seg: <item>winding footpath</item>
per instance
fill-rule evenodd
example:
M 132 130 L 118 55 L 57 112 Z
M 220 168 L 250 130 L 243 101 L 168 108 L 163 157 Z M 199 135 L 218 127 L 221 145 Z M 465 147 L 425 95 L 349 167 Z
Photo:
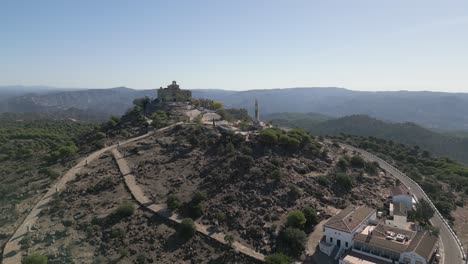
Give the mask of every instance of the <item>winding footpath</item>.
M 31 210 L 17 229 L 7 242 L 4 247 L 2 255 L 3 259 L 2 264 L 16 264 L 21 263 L 22 258 L 22 254 L 20 254 L 21 247 L 20 242 L 22 238 L 26 235 L 31 228 L 36 222 L 42 209 L 45 208 L 53 197 L 55 193 L 59 192 L 65 188 L 68 182 L 74 180 L 76 176 L 81 170 L 84 167 L 98 158 L 104 153 L 117 147 L 120 145 L 124 145 L 147 137 L 153 134 L 155 132 L 149 132 L 149 133 L 124 141 L 118 144 L 112 145 L 99 150 L 82 159 L 81 161 L 60 178 L 58 182 L 53 187 L 52 185 Z M 178 123 L 171 126 L 179 124 Z M 172 127 L 170 126 L 166 128 Z
M 131 172 L 126 161 L 120 153 L 117 148 L 142 139 L 147 137 L 155 133 L 167 130 L 177 125 L 183 124 L 185 122 L 179 122 L 174 124 L 122 142 L 106 147 L 95 152 L 84 158 L 76 165 L 63 175 L 55 185 L 50 187 L 44 195 L 39 200 L 4 246 L 2 257 L 3 257 L 2 264 L 16 264 L 21 263 L 22 258 L 20 241 L 29 231 L 36 222 L 42 209 L 46 207 L 55 194 L 65 188 L 67 183 L 75 179 L 77 174 L 81 171 L 81 169 L 98 158 L 107 151 L 111 151 L 123 176 L 125 183 L 132 195 L 138 203 L 150 210 L 175 222 L 180 223 L 182 219 L 176 214 L 170 212 L 162 205 L 153 203 L 148 197 L 146 197 L 141 189 L 137 184 L 134 177 Z M 238 242 L 234 242 L 232 245 L 233 248 L 241 253 L 258 260 L 264 260 L 264 255 Z M 212 231 L 206 226 L 196 223 L 196 227 L 198 232 L 222 243 L 227 244 L 224 240 L 225 233 L 216 232 Z
M 466 263 L 466 254 L 464 251 L 463 247 L 454 231 L 440 213 L 427 195 L 418 184 L 406 175 L 385 161 L 374 155 L 364 150 L 345 144 L 340 143 L 341 146 L 351 151 L 355 151 L 369 160 L 377 162 L 383 169 L 390 173 L 406 186 L 411 189 L 411 192 L 415 195 L 417 199 L 423 199 L 429 202 L 435 213 L 431 221 L 434 227 L 439 228 L 441 241 L 443 245 L 443 253 L 444 263 L 449 264 L 459 264 Z
M 140 205 L 145 207 L 149 210 L 163 217 L 165 217 L 176 223 L 180 223 L 182 221 L 182 217 L 176 213 L 167 210 L 163 203 L 156 203 L 146 196 L 140 186 L 136 183 L 135 176 L 132 174 L 127 162 L 117 148 L 113 148 L 112 152 L 124 179 L 126 185 L 134 198 Z M 210 229 L 210 227 L 195 222 L 196 231 L 223 244 L 227 244 L 224 238 L 226 234 L 221 232 L 217 232 Z M 234 240 L 232 247 L 239 252 L 255 259 L 263 261 L 265 257 L 264 255 Z

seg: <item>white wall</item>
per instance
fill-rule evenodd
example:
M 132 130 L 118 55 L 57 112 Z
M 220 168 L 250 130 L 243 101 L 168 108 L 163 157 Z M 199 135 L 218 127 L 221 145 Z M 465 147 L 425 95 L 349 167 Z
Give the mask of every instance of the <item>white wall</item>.
M 412 210 L 413 203 L 412 202 L 412 196 L 410 195 L 396 195 L 398 196 L 393 196 L 392 199 L 394 204 L 397 203 L 401 203 L 405 204 L 407 210 L 410 211 Z
M 403 261 L 405 258 L 405 257 L 409 258 L 411 262 L 408 263 L 411 264 L 416 264 L 416 261 L 420 261 L 420 263 L 426 264 L 426 263 L 425 259 L 414 252 L 405 252 L 400 255 L 400 260 L 398 260 L 402 263 L 407 263 Z
M 348 233 L 343 231 L 337 230 L 331 228 L 325 227 L 324 236 L 326 236 L 326 242 L 335 245 L 337 245 L 339 239 L 341 242 L 341 246 L 339 247 L 343 248 L 348 249 L 346 248 L 351 248 L 352 244 L 352 240 L 354 236 L 354 234 Z M 348 242 L 348 247 L 346 247 L 346 242 Z M 332 240 L 329 239 L 332 238 Z

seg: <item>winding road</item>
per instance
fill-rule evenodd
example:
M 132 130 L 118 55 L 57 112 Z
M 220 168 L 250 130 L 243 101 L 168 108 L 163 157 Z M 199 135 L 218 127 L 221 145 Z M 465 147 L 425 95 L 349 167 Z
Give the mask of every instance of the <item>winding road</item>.
M 396 178 L 410 189 L 417 199 L 426 199 L 434 209 L 435 213 L 431 221 L 434 227 L 439 228 L 440 234 L 440 238 L 442 242 L 444 257 L 443 255 L 444 264 L 464 264 L 466 260 L 466 254 L 458 238 L 454 232 L 426 194 L 419 185 L 403 173 L 385 161 L 374 155 L 364 150 L 345 144 L 339 143 L 344 148 L 359 153 L 364 157 L 369 160 L 377 162 L 381 168 L 392 174 Z

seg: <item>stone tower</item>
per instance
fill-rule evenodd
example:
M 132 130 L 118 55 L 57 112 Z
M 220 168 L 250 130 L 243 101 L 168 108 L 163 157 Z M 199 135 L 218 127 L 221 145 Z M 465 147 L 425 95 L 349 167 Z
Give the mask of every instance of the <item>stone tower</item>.
M 259 115 L 259 108 L 258 101 L 259 100 L 255 99 L 255 122 L 258 123 L 260 122 Z

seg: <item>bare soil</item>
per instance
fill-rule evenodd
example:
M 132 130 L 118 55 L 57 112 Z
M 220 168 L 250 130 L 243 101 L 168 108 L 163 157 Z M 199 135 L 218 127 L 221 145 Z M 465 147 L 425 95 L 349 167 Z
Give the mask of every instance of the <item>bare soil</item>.
M 29 252 L 40 252 L 49 256 L 49 263 L 137 263 L 143 259 L 148 263 L 253 263 L 253 261 L 233 252 L 218 243 L 197 235 L 187 241 L 180 239 L 176 232 L 176 227 L 164 219 L 138 208 L 131 216 L 121 219 L 115 219 L 114 214 L 117 207 L 124 201 L 133 201 L 126 188 L 117 167 L 110 153 L 105 153 L 100 159 L 88 165 L 71 185 L 57 197 L 44 212 L 30 234 L 25 240 L 25 248 L 29 246 Z M 139 207 L 134 203 L 135 208 Z

